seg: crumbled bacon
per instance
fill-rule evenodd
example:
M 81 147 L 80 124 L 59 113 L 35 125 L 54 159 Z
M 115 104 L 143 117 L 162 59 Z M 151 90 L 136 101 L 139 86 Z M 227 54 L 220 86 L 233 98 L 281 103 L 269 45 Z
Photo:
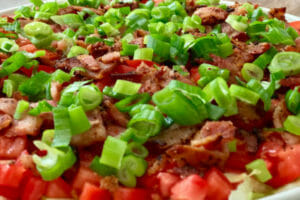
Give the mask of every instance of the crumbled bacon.
M 116 123 L 123 127 L 127 127 L 128 121 L 129 121 L 127 116 L 123 113 L 118 110 L 115 106 L 115 105 L 110 102 L 112 101 L 107 100 L 106 99 L 103 103 L 108 113 Z
M 10 159 L 14 159 L 20 156 L 21 152 L 26 148 L 27 140 L 25 137 L 14 137 L 10 138 L 5 136 L 0 136 L 0 158 Z
M 92 57 L 94 56 L 86 55 L 81 55 L 77 56 L 77 58 L 83 66 L 85 68 L 88 70 L 92 71 L 96 71 L 100 70 L 100 66 L 98 62 Z
M 202 24 L 205 25 L 214 25 L 220 22 L 225 21 L 226 17 L 227 19 L 228 14 L 226 11 L 220 8 L 216 7 L 201 7 L 203 8 L 198 8 L 194 13 L 194 14 L 199 16 L 202 20 Z
M 286 9 L 285 7 L 281 8 L 274 8 L 270 9 L 269 14 L 271 18 L 276 18 L 280 20 L 285 21 L 285 17 Z
M 12 122 L 12 120 L 13 120 L 11 116 L 7 114 L 1 114 L 0 117 L 0 130 L 4 129 L 8 127 L 9 127 Z
M 213 142 L 208 138 L 214 138 L 214 140 L 217 140 L 217 138 L 221 138 L 222 142 L 224 141 L 228 141 L 233 139 L 235 134 L 236 128 L 231 121 L 217 121 L 215 122 L 206 122 L 204 126 L 201 129 L 201 130 L 196 133 L 194 137 L 191 141 L 191 145 L 194 146 L 199 146 L 207 144 L 207 142 Z
M 102 59 L 102 62 L 106 64 L 120 61 L 121 56 L 120 53 L 121 52 L 113 51 L 115 52 L 110 52 L 102 56 L 101 61 Z
M 275 128 L 282 128 L 284 122 L 290 113 L 287 108 L 286 105 L 284 98 L 281 99 L 283 100 L 272 100 L 272 107 L 274 108 L 273 117 L 273 123 Z
M 4 113 L 8 114 L 12 116 L 14 115 L 17 105 L 18 102 L 15 99 L 11 98 L 0 98 L 0 111 Z
M 87 112 L 87 116 L 91 124 L 91 129 L 87 131 L 84 133 L 77 135 L 75 135 L 72 137 L 71 144 L 75 146 L 88 146 L 95 143 L 104 141 L 105 140 L 107 135 L 105 127 L 104 127 L 102 118 L 99 109 L 95 109 L 95 110 Z
M 84 9 L 88 9 L 87 8 L 93 12 L 98 15 L 103 15 L 104 13 L 105 12 L 101 9 L 97 9 L 88 7 L 79 6 L 71 5 L 72 6 L 67 6 L 69 7 L 59 9 L 58 14 L 58 15 L 71 14 L 69 13 L 77 14 L 75 13 L 80 12 Z

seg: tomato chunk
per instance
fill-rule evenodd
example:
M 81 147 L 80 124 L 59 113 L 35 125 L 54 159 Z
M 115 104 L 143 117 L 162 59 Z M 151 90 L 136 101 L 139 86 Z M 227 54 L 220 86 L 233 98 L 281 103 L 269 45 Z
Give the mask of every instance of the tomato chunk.
M 27 141 L 26 137 L 21 137 L 9 138 L 4 136 L 0 136 L 0 158 L 10 159 L 14 159 L 18 157 L 26 147 Z
M 160 182 L 160 191 L 162 195 L 166 197 L 169 196 L 170 196 L 171 190 L 171 189 L 180 179 L 179 177 L 173 174 L 164 172 L 162 172 L 158 174 L 158 178 Z
M 0 167 L 0 186 L 4 186 L 13 187 L 17 188 L 20 184 L 25 175 L 26 169 L 20 164 L 1 164 Z
M 61 178 L 58 178 L 48 183 L 48 186 L 45 193 L 46 197 L 53 198 L 70 198 L 71 196 L 71 186 L 67 183 Z
M 143 62 L 150 67 L 152 67 L 154 64 L 159 65 L 154 62 L 146 60 L 126 60 L 126 64 L 131 67 L 136 68 Z
M 25 185 L 22 196 L 22 200 L 37 200 L 41 199 L 41 198 L 44 194 L 47 187 L 47 182 L 43 181 L 41 178 L 35 177 L 30 177 Z
M 114 194 L 114 200 L 150 200 L 150 194 L 147 190 L 134 188 L 119 188 Z
M 207 182 L 198 175 L 190 175 L 172 187 L 171 192 L 171 199 L 174 200 L 204 200 L 207 194 L 208 188 Z
M 201 77 L 198 70 L 198 67 L 195 67 L 190 70 L 190 75 L 193 81 L 197 83 L 197 82 L 200 78 Z
M 296 21 L 294 22 L 289 23 L 290 25 L 291 26 L 297 30 L 300 35 L 300 21 Z
M 231 191 L 231 185 L 229 181 L 227 179 L 222 173 L 222 172 L 215 168 L 210 169 L 205 175 L 205 180 L 206 180 L 208 185 L 207 200 L 227 200 L 229 195 Z
M 93 200 L 97 199 L 106 200 L 110 200 L 111 198 L 109 191 L 100 188 L 96 186 L 89 183 L 85 183 L 83 190 L 80 196 L 80 200 Z
M 80 167 L 79 170 L 76 175 L 73 181 L 73 185 L 72 185 L 75 190 L 80 191 L 81 191 L 85 183 L 88 182 L 94 185 L 98 186 L 100 183 L 100 176 L 98 175 L 94 172 L 88 168 L 84 167 Z

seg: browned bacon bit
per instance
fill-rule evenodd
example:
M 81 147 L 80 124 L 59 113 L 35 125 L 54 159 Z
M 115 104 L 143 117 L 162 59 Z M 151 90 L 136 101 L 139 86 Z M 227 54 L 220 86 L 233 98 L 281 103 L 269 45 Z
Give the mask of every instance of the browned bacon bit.
M 0 136 L 0 158 L 11 159 L 13 159 L 19 157 L 21 153 L 26 147 L 27 141 L 25 137 L 17 137 L 9 138 L 4 136 Z
M 186 142 L 187 140 L 191 138 L 193 134 L 197 131 L 197 127 L 196 126 L 192 126 L 184 127 L 174 124 L 169 128 L 163 131 L 157 136 L 154 137 L 149 140 L 156 143 L 157 143 L 162 146 L 164 146 L 164 148 L 169 147 L 176 144 L 182 144 Z
M 100 66 L 98 62 L 95 60 L 93 56 L 89 55 L 81 55 L 77 56 L 77 58 L 80 62 L 82 66 L 88 70 L 92 71 L 96 71 L 100 70 Z
M 42 118 L 34 116 L 29 115 L 25 115 L 21 120 L 14 120 L 11 127 L 5 132 L 5 135 L 8 137 L 21 136 L 28 135 L 32 135 L 34 136 L 38 134 L 40 130 L 40 128 L 43 122 Z
M 216 7 L 204 7 L 202 8 L 198 8 L 194 13 L 194 14 L 199 16 L 202 20 L 202 24 L 205 25 L 214 25 L 220 22 L 225 21 L 226 17 L 227 19 L 228 14 L 226 11 L 220 8 Z
M 103 55 L 101 59 L 103 63 L 108 64 L 108 63 L 119 62 L 121 57 L 120 52 L 114 51 L 115 52 L 111 52 L 104 54 L 106 55 Z
M 108 52 L 109 52 L 110 48 L 110 47 L 102 42 L 97 42 L 97 43 L 89 45 L 88 46 L 87 48 L 93 57 L 97 58 L 102 56 Z
M 111 7 L 115 8 L 130 7 L 132 11 L 134 9 L 135 9 L 139 7 L 139 3 L 136 1 L 131 2 L 133 3 L 126 3 L 122 2 L 116 3 Z
M 290 113 L 287 108 L 286 105 L 284 98 L 280 99 L 282 100 L 272 100 L 272 107 L 274 108 L 273 117 L 273 123 L 275 128 L 282 128 L 284 122 Z
M 286 9 L 285 7 L 281 8 L 271 8 L 269 14 L 271 18 L 276 18 L 280 20 L 285 21 L 285 17 Z
M 69 14 L 72 13 L 77 14 L 75 13 L 80 12 L 84 9 L 88 9 L 87 8 L 93 12 L 98 15 L 103 15 L 104 13 L 104 11 L 100 9 L 97 9 L 88 7 L 78 6 L 73 5 L 71 6 L 67 6 L 69 7 L 59 9 L 58 14 L 59 15 Z
M 115 122 L 120 125 L 124 127 L 127 127 L 128 122 L 128 118 L 125 114 L 121 112 L 116 108 L 114 104 L 112 104 L 110 100 L 105 100 L 103 103 L 105 107 L 106 108 L 108 113 Z
M 50 91 L 52 99 L 56 102 L 58 102 L 59 101 L 62 88 L 62 84 L 58 83 L 60 82 L 53 81 L 52 83 L 51 81 L 51 86 Z
M 165 169 L 168 162 L 167 156 L 164 154 L 162 154 L 154 158 L 148 159 L 147 159 L 149 167 L 148 166 L 147 173 L 148 175 L 152 175 L 162 171 Z
M 16 107 L 17 107 L 17 103 L 18 103 L 15 99 L 11 98 L 0 98 L 0 111 L 4 113 L 8 114 L 12 116 L 14 115 Z
M 299 76 L 294 76 L 290 77 L 280 80 L 280 85 L 286 87 L 293 88 L 300 85 L 300 76 L 298 75 Z
M 87 116 L 91 124 L 91 129 L 86 132 L 79 135 L 76 135 L 72 137 L 71 144 L 75 146 L 88 146 L 95 143 L 99 142 L 104 141 L 107 135 L 105 127 L 104 127 L 102 118 L 99 109 L 95 109 L 95 110 L 87 112 Z
M 194 137 L 191 141 L 191 145 L 194 146 L 200 146 L 205 145 L 213 141 L 209 138 L 211 138 L 215 141 L 219 138 L 221 138 L 222 142 L 231 140 L 233 139 L 235 134 L 236 128 L 231 121 L 219 121 L 215 122 L 206 122 L 204 126 L 201 129 L 201 130 L 196 133 Z
M 102 178 L 101 178 L 100 182 L 100 186 L 102 189 L 106 189 L 113 193 L 119 188 L 118 179 L 117 177 L 113 176 L 106 176 Z
M 13 120 L 11 116 L 7 114 L 1 114 L 0 117 L 0 130 L 4 129 L 8 127 L 10 127 L 8 126 L 12 123 L 12 119 Z
M 168 149 L 166 153 L 172 158 L 172 159 L 181 164 L 184 163 L 188 164 L 196 168 L 200 168 L 213 166 L 217 166 L 222 167 L 230 154 L 227 152 L 208 150 L 203 147 L 197 147 L 186 145 L 175 145 Z
M 168 83 L 172 80 L 178 80 L 185 83 L 193 85 L 195 84 L 193 81 L 188 78 L 183 76 L 167 67 L 168 66 L 163 66 L 158 69 L 154 68 L 155 67 L 150 67 L 144 63 L 143 63 L 137 68 L 136 73 L 141 76 L 141 80 L 142 86 L 140 90 L 142 92 L 147 92 L 151 94 L 155 93 L 155 92 L 160 90 L 168 85 Z

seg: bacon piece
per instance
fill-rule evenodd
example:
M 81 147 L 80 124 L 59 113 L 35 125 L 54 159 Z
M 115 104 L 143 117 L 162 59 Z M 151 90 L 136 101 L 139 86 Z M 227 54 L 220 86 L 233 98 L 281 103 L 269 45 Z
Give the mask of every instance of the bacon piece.
M 8 127 L 9 127 L 12 122 L 12 120 L 13 120 L 11 116 L 7 114 L 1 114 L 0 117 L 0 130 L 4 129 Z
M 167 67 L 168 66 L 163 66 L 158 69 L 149 66 L 142 62 L 142 64 L 137 68 L 136 73 L 136 74 L 141 76 L 141 80 L 142 86 L 140 90 L 142 92 L 147 92 L 151 94 L 152 94 L 158 91 L 167 86 L 170 81 L 173 80 L 178 80 L 185 83 L 189 84 L 194 85 L 195 83 L 187 77 L 185 77 Z
M 190 165 L 196 168 L 204 168 L 212 166 L 217 166 L 222 167 L 227 159 L 229 155 L 229 153 L 228 152 L 224 152 L 208 150 L 203 147 L 198 147 L 186 145 L 176 145 L 168 149 L 166 153 L 173 159 L 177 162 L 181 164 L 182 162 Z
M 77 56 L 77 58 L 83 66 L 85 68 L 88 70 L 92 71 L 96 71 L 100 70 L 100 66 L 98 62 L 95 60 L 93 56 L 89 55 L 81 55 Z
M 281 8 L 271 8 L 269 12 L 270 17 L 272 18 L 276 18 L 283 21 L 286 21 L 285 17 L 286 9 L 285 7 Z
M 96 110 L 90 111 L 87 114 L 87 116 L 91 124 L 91 129 L 82 134 L 76 135 L 72 137 L 71 144 L 75 146 L 88 146 L 95 143 L 104 141 L 105 140 L 107 135 L 106 130 L 103 124 L 103 122 L 100 111 L 99 109 L 94 109 Z
M 128 118 L 125 114 L 121 112 L 116 108 L 114 104 L 112 104 L 110 100 L 105 100 L 103 103 L 108 113 L 112 118 L 114 122 L 115 122 L 123 127 L 127 127 L 128 122 Z
M 31 135 L 35 136 L 39 133 L 40 129 L 41 126 L 43 122 L 42 118 L 41 118 L 37 116 L 26 115 L 20 120 L 14 120 L 11 127 L 5 132 L 5 136 L 9 137 L 22 136 L 27 135 Z
M 12 116 L 14 115 L 17 105 L 18 102 L 15 99 L 11 98 L 0 98 L 0 111 L 6 114 L 8 114 Z
M 227 19 L 228 14 L 226 11 L 220 8 L 216 7 L 201 7 L 203 8 L 198 8 L 194 13 L 194 14 L 199 16 L 202 20 L 202 24 L 205 25 L 214 25 L 220 22 L 225 21 L 226 17 Z
M 187 140 L 191 138 L 193 134 L 197 131 L 197 127 L 196 126 L 192 126 L 184 127 L 174 124 L 169 128 L 163 131 L 157 136 L 151 138 L 150 141 L 152 141 L 159 144 L 160 145 L 165 147 L 169 147 L 176 144 L 182 144 L 186 142 Z
M 101 9 L 97 9 L 88 7 L 78 6 L 72 5 L 70 6 L 65 7 L 67 8 L 63 8 L 59 9 L 58 14 L 59 15 L 69 14 L 72 13 L 77 14 L 75 13 L 80 12 L 84 9 L 88 9 L 97 14 L 98 15 L 103 15 L 104 13 L 105 12 Z
M 293 88 L 300 85 L 300 76 L 298 75 L 299 76 L 294 76 L 288 77 L 284 79 L 280 80 L 280 85 L 286 87 Z
M 201 129 L 201 130 L 196 133 L 194 137 L 191 141 L 191 145 L 194 146 L 201 146 L 216 140 L 220 137 L 223 144 L 225 142 L 223 141 L 228 141 L 233 139 L 235 134 L 236 128 L 231 121 L 217 121 L 215 122 L 206 122 L 204 126 Z
M 273 123 L 275 128 L 282 128 L 284 122 L 290 113 L 287 108 L 286 105 L 285 100 L 283 97 L 280 101 L 272 100 L 272 107 L 274 108 L 273 117 Z
M 121 56 L 120 53 L 121 52 L 113 51 L 115 52 L 110 52 L 102 56 L 101 61 L 102 59 L 102 62 L 106 64 L 120 61 Z
M 62 84 L 58 83 L 60 82 L 53 81 L 52 83 L 51 81 L 51 86 L 50 91 L 52 99 L 56 102 L 58 102 L 60 98 L 62 89 Z
M 4 136 L 0 136 L 0 158 L 5 159 L 14 159 L 20 156 L 21 152 L 26 148 L 27 141 L 25 137 L 17 137 L 9 138 Z

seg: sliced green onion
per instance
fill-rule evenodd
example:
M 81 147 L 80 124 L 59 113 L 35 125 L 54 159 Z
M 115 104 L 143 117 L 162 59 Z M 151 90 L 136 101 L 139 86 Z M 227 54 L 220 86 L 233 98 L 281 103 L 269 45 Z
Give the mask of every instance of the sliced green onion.
M 14 119 L 19 120 L 21 119 L 24 113 L 28 110 L 29 106 L 29 102 L 28 102 L 24 100 L 20 100 L 17 105 L 16 110 L 14 115 Z
M 142 104 L 148 103 L 151 99 L 151 97 L 148 93 L 144 93 L 142 94 L 136 94 L 125 98 L 115 104 L 116 107 L 122 112 L 127 112 L 131 111 L 131 109 L 137 105 Z
M 151 48 L 144 48 L 140 49 L 137 49 L 135 50 L 133 59 L 136 60 L 147 60 L 152 61 L 153 55 L 153 49 Z
M 65 82 L 71 81 L 70 80 L 72 76 L 69 74 L 59 69 L 58 69 L 54 72 L 53 72 L 51 76 L 52 76 L 52 80 L 54 81 L 58 81 L 61 84 Z M 72 69 L 74 69 L 73 67 Z
M 7 38 L 0 38 L 0 49 L 5 52 L 14 52 L 18 50 L 19 48 L 19 47 L 14 40 L 10 40 Z
M 69 26 L 70 27 L 75 29 L 81 27 L 79 26 L 84 25 L 84 21 L 83 20 L 79 15 L 75 14 L 64 14 L 66 15 L 62 15 L 50 16 L 51 20 L 58 24 L 62 26 L 65 25 Z
M 136 130 L 132 128 L 128 128 L 121 134 L 120 135 L 120 139 L 124 141 L 129 142 L 132 138 L 133 134 L 137 131 Z
M 127 142 L 126 142 L 110 136 L 108 136 L 104 143 L 101 157 L 99 161 L 100 163 L 116 169 L 120 169 L 121 167 L 121 163 L 127 147 Z
M 289 76 L 290 75 L 295 75 L 300 73 L 300 53 L 294 52 L 279 52 L 281 53 L 276 54 L 271 63 L 269 67 L 270 72 L 273 73 L 280 71 L 282 71 L 285 75 Z
M 24 65 L 26 61 L 26 57 L 20 52 L 18 52 L 16 53 L 7 59 L 2 63 L 2 66 L 0 72 L 0 76 L 1 78 L 9 75 L 18 70 Z
M 100 163 L 100 158 L 97 156 L 96 155 L 89 167 L 94 171 L 100 175 L 103 176 L 107 176 L 116 175 L 117 173 L 117 169 L 111 167 Z
M 218 77 L 209 84 L 210 85 L 209 87 L 213 96 L 215 100 L 221 108 L 224 108 L 226 112 L 225 112 L 224 116 L 229 116 L 234 115 L 238 113 L 238 107 L 237 109 L 236 99 L 230 95 L 230 92 L 227 85 L 226 81 L 222 78 Z
M 153 105 L 147 104 L 140 104 L 136 105 L 131 109 L 129 114 L 130 114 L 131 117 L 134 116 L 134 115 L 139 113 L 145 110 L 155 110 L 155 107 Z
M 227 143 L 227 146 L 229 150 L 229 152 L 236 152 L 237 150 L 237 140 L 235 139 Z
M 288 27 L 287 30 L 288 33 L 294 40 L 299 37 L 299 33 L 293 28 L 292 27 Z
M 32 156 L 33 160 L 36 165 L 37 169 L 41 175 L 44 180 L 49 181 L 53 180 L 59 177 L 63 174 L 65 170 L 69 169 L 76 161 L 76 157 L 71 148 L 71 147 L 68 146 L 64 151 L 51 147 L 45 143 L 40 141 L 34 141 L 34 145 L 40 150 L 46 150 L 47 154 L 44 156 L 39 156 L 35 154 Z
M 253 63 L 254 64 L 258 66 L 262 69 L 265 69 L 270 62 L 271 62 L 273 58 L 278 52 L 276 49 L 277 48 L 271 47 L 268 51 L 258 57 Z
M 226 110 L 218 106 L 214 105 L 210 103 L 208 103 L 205 105 L 207 110 L 208 116 L 209 119 L 214 120 L 218 120 L 224 115 L 225 111 Z
M 71 140 L 72 132 L 68 109 L 60 106 L 58 107 L 53 108 L 53 115 L 54 121 L 55 133 L 53 141 L 52 146 L 57 147 L 64 147 L 68 146 Z
M 272 176 L 268 170 L 265 161 L 262 159 L 258 159 L 246 165 L 246 169 L 249 171 L 254 171 L 254 176 L 260 181 L 264 183 L 265 182 L 266 182 L 272 178 Z
M 228 80 L 230 73 L 230 71 L 226 69 L 221 69 L 218 67 L 208 64 L 205 63 L 200 65 L 198 71 L 199 69 L 199 75 L 200 73 L 201 77 L 197 82 L 199 86 L 203 88 L 204 87 L 211 81 L 218 77 L 222 77 L 223 79 Z
M 128 169 L 125 167 L 120 167 L 122 168 L 118 170 L 117 175 L 119 182 L 128 187 L 136 187 L 136 181 L 137 183 L 135 175 Z
M 45 112 L 49 112 L 52 111 L 53 107 L 53 106 L 48 103 L 48 102 L 44 100 L 37 103 L 39 104 L 34 108 L 32 109 L 28 112 L 30 115 L 36 116 L 40 114 Z
M 289 132 L 296 135 L 300 135 L 300 118 L 299 116 L 295 116 L 289 115 L 291 116 L 288 116 L 284 123 L 284 129 Z
M 251 79 L 247 84 L 248 89 L 249 88 L 260 95 L 260 97 L 264 103 L 264 110 L 266 111 L 270 109 L 271 103 L 271 98 L 273 94 L 274 93 L 269 92 L 268 93 L 259 81 L 255 79 Z
M 89 54 L 88 50 L 82 47 L 78 46 L 73 46 L 70 50 L 67 56 L 67 58 L 75 57 L 79 55 Z
M 226 22 L 231 25 L 231 27 L 238 31 L 242 32 L 246 30 L 248 26 L 248 17 L 244 16 L 236 15 L 232 15 L 232 14 L 227 17 Z
M 103 94 L 110 97 L 117 99 L 123 99 L 129 96 L 122 94 L 114 92 L 112 87 L 106 86 L 105 86 L 103 90 Z
M 44 130 L 42 136 L 41 140 L 43 140 L 41 141 L 45 143 L 50 146 L 51 146 L 54 136 L 54 134 L 55 134 L 53 129 L 49 129 L 51 130 Z
M 91 128 L 91 125 L 86 115 L 82 106 L 70 106 L 68 109 L 70 119 L 70 123 L 73 136 L 74 135 L 75 135 L 83 133 L 87 131 Z
M 122 48 L 121 55 L 126 56 L 134 56 L 135 51 L 137 50 L 139 46 L 134 44 L 130 44 L 126 41 L 122 41 Z M 152 58 L 151 59 L 152 61 Z
M 262 36 L 269 42 L 273 44 L 280 44 L 291 45 L 295 45 L 294 39 L 293 39 L 285 29 L 279 27 L 269 26 L 269 30 L 270 31 L 261 33 Z
M 147 47 L 147 48 L 151 48 L 153 49 L 154 57 L 154 61 L 159 62 L 159 63 L 165 61 L 169 59 L 170 55 L 170 51 L 171 47 L 169 43 L 161 40 L 156 37 L 158 35 L 156 35 L 152 34 L 154 35 L 149 35 L 145 38 L 147 38 L 147 43 L 146 41 Z
M 142 144 L 134 142 L 130 142 L 132 143 L 129 143 L 127 147 L 126 154 L 131 154 L 138 157 L 145 158 L 147 157 L 149 153 L 146 147 L 145 148 Z
M 192 15 L 191 17 L 189 16 L 185 17 L 183 23 L 183 32 L 185 32 L 195 29 L 200 30 L 198 31 L 203 32 L 205 31 L 205 27 L 201 25 L 202 23 L 202 19 L 197 15 Z
M 119 30 L 114 27 L 110 24 L 109 23 L 105 23 L 101 25 L 100 26 L 101 31 L 103 31 L 108 37 L 109 35 L 109 37 L 118 35 L 120 33 Z
M 136 83 L 124 80 L 117 80 L 113 88 L 113 92 L 114 92 L 126 95 L 132 95 L 137 94 L 141 86 L 141 84 L 140 83 Z
M 134 175 L 138 177 L 142 176 L 145 172 L 147 168 L 147 163 L 144 159 L 137 157 L 133 155 L 128 155 L 124 157 L 122 161 L 122 169 L 123 167 L 130 171 Z
M 67 107 L 74 103 L 75 103 L 76 97 L 74 93 L 78 91 L 81 87 L 88 83 L 90 81 L 79 81 L 71 84 L 62 91 L 61 96 L 59 103 L 59 105 L 61 105 Z
M 231 95 L 236 98 L 242 101 L 252 105 L 256 105 L 259 99 L 260 99 L 260 95 L 258 93 L 254 92 L 251 90 L 244 87 L 238 85 L 232 84 L 229 90 Z
M 158 6 L 160 7 L 155 7 L 151 10 L 151 14 L 152 18 L 158 21 L 160 21 L 167 22 L 171 16 L 172 13 L 170 12 L 170 8 L 169 8 L 166 6 Z
M 6 94 L 7 97 L 12 97 L 13 93 L 16 91 L 17 87 L 16 83 L 12 80 L 7 79 L 5 80 L 4 81 L 2 91 L 5 95 Z
M 245 63 L 243 66 L 242 70 L 241 71 L 242 76 L 244 80 L 248 82 L 249 80 L 254 79 L 261 81 L 263 79 L 264 73 L 262 69 L 256 65 L 251 63 Z
M 154 110 L 144 110 L 134 115 L 128 124 L 128 127 L 134 128 L 138 133 L 140 135 L 153 136 L 157 135 L 160 131 L 163 124 L 164 118 L 162 114 L 158 111 Z
M 285 100 L 287 107 L 291 113 L 298 114 L 300 111 L 300 96 L 299 87 L 297 87 L 293 90 L 289 90 L 286 95 Z
M 77 97 L 77 101 L 83 108 L 86 111 L 95 109 L 96 107 L 100 105 L 103 99 L 103 96 L 99 88 L 92 84 L 93 85 L 89 85 L 81 87 L 78 92 Z

